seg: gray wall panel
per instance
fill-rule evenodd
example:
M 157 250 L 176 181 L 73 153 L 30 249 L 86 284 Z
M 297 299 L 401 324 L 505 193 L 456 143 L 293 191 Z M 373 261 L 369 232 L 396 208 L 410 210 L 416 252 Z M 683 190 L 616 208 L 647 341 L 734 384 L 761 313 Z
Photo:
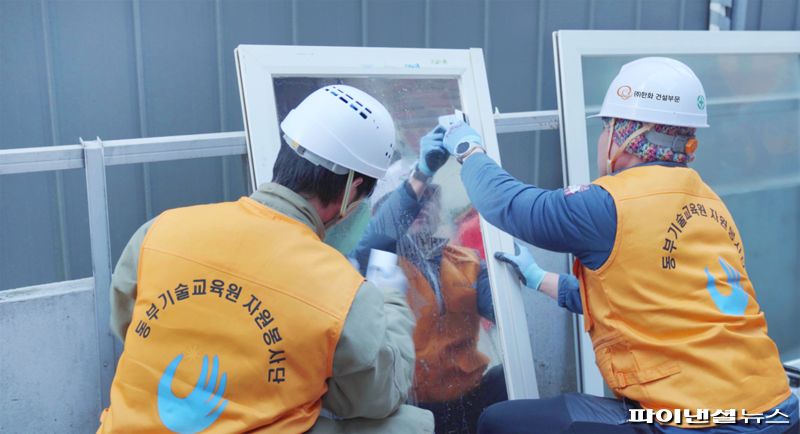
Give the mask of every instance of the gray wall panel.
M 223 200 L 223 187 L 220 181 L 222 169 L 218 158 L 198 159 L 156 163 L 152 164 L 152 171 L 154 175 L 151 181 L 151 186 L 153 193 L 153 212 L 154 216 L 170 208 L 195 204 L 216 202 Z
M 220 58 L 223 64 L 222 72 L 225 112 L 223 131 L 238 131 L 243 129 L 243 125 L 240 100 L 234 56 L 234 49 L 241 44 L 269 44 L 292 45 L 292 9 L 290 0 L 250 1 L 220 2 L 221 47 Z
M 147 126 L 145 135 L 154 136 L 213 132 L 221 130 L 219 87 L 217 63 L 216 10 L 214 1 L 203 0 L 190 2 L 141 2 L 142 61 L 144 66 L 144 82 Z M 162 211 L 179 205 L 217 201 L 222 199 L 222 166 L 218 158 L 198 160 L 149 164 L 151 208 L 150 218 Z
M 92 276 L 91 250 L 90 245 L 85 175 L 83 170 L 70 170 L 62 173 L 64 218 L 59 224 L 67 228 L 66 232 L 61 230 L 60 236 L 66 252 L 67 270 L 62 279 L 70 280 Z M 35 283 L 44 283 L 51 282 L 51 280 L 40 280 Z
M 487 73 L 489 77 L 492 102 L 503 112 L 531 110 L 535 108 L 537 91 L 534 87 L 537 73 L 538 47 L 538 36 L 540 1 L 501 1 L 489 3 L 489 30 L 487 52 Z M 450 31 L 459 33 L 459 29 L 450 27 Z M 508 85 L 516 82 L 520 85 Z
M 368 0 L 366 4 L 366 38 L 365 43 L 370 46 L 385 47 L 426 47 L 426 2 L 422 0 Z
M 747 0 L 747 13 L 745 22 L 745 26 L 746 30 L 757 30 L 763 25 L 761 21 L 762 13 L 762 0 Z
M 304 45 L 359 46 L 363 45 L 364 22 L 362 18 L 362 2 L 357 0 L 293 0 L 292 22 L 294 26 L 292 43 Z
M 55 243 L 59 237 L 57 209 L 51 204 L 55 194 L 54 173 L 35 173 L 28 174 L 9 175 L 0 177 L 0 197 L 2 201 L 0 207 L 0 249 L 0 290 L 25 286 L 30 284 L 57 281 L 64 278 L 60 252 Z
M 190 2 L 178 1 L 141 1 L 142 61 L 144 65 L 144 85 L 146 102 L 147 136 L 156 136 L 212 132 L 219 131 L 217 67 L 214 1 L 199 0 Z
M 50 122 L 50 108 L 45 61 L 42 10 L 38 2 L 0 2 L 0 122 L 0 149 L 51 145 L 52 141 Z M 58 211 L 54 205 L 55 191 L 55 175 L 50 173 L 0 176 L 0 247 L 0 290 L 63 278 L 64 270 L 59 246 Z
M 292 0 L 225 1 L 217 0 L 219 13 L 218 21 L 219 25 L 220 49 L 218 55 L 222 65 L 219 69 L 221 73 L 223 110 L 221 131 L 238 131 L 243 129 L 243 125 L 236 69 L 234 59 L 234 49 L 241 44 L 271 44 L 292 45 Z M 223 176 L 228 181 L 223 187 L 224 200 L 231 200 L 245 194 L 249 186 L 242 158 L 231 157 L 223 159 Z
M 106 176 L 109 205 L 109 222 L 111 235 L 110 244 L 112 256 L 112 264 L 115 264 L 129 238 L 141 224 L 147 220 L 145 209 L 145 195 L 141 164 L 108 167 Z
M 613 2 L 613 7 L 616 13 L 607 13 L 608 2 L 592 0 L 588 3 L 589 8 L 588 27 L 592 29 L 605 30 L 630 29 L 633 22 L 635 29 L 637 20 L 640 15 L 640 11 L 637 7 L 638 2 L 635 0 L 618 0 Z
M 78 136 L 93 140 L 97 135 L 107 140 L 135 137 L 139 135 L 136 71 L 133 40 L 132 11 L 130 3 L 99 1 L 73 2 L 56 1 L 48 3 L 55 81 L 55 88 L 60 135 L 63 143 L 78 143 Z M 96 18 L 102 16 L 102 21 Z
M 791 30 L 796 29 L 798 25 L 797 20 L 797 10 L 798 6 L 796 0 L 769 0 L 762 3 L 762 7 L 760 21 L 761 25 L 760 30 Z
M 796 30 L 800 29 L 800 3 L 796 0 L 748 0 L 747 5 L 747 13 L 745 26 L 746 30 Z
M 707 1 L 689 0 L 681 3 L 685 5 L 685 9 L 683 17 L 683 26 L 678 28 L 682 30 L 708 30 L 709 10 L 709 6 Z M 643 23 L 642 29 L 648 29 L 650 28 L 647 23 Z
M 484 44 L 487 29 L 485 19 L 485 12 L 488 4 L 483 0 L 438 0 L 429 2 L 430 6 L 428 29 L 429 33 L 430 46 L 434 48 L 458 48 L 483 47 L 485 56 L 488 51 Z M 455 10 L 458 15 L 458 27 L 462 31 L 454 31 L 454 26 L 446 24 L 453 15 Z
M 671 30 L 680 28 L 682 15 L 681 13 L 685 6 L 686 0 L 643 0 L 641 3 L 640 27 L 655 30 Z
M 53 1 L 46 3 L 50 44 L 52 48 L 50 52 L 57 119 L 55 136 L 59 142 L 77 142 L 78 137 L 93 138 L 99 135 L 106 139 L 131 137 L 138 134 L 137 106 L 128 102 L 136 100 L 136 83 L 130 5 L 118 2 L 67 2 Z M 69 230 L 62 235 L 67 254 L 69 269 L 66 279 L 90 276 L 92 271 L 86 202 L 85 178 L 82 171 L 69 171 L 62 175 L 64 224 Z M 105 18 L 98 23 L 93 17 L 98 12 Z
M 76 143 L 78 136 L 115 138 L 241 130 L 241 117 L 233 54 L 234 47 L 242 43 L 459 47 L 484 47 L 493 102 L 503 112 L 556 108 L 550 32 L 561 28 L 665 29 L 707 29 L 708 2 L 704 0 L 210 0 L 187 1 L 179 0 L 57 1 L 7 0 L 0 2 L 0 148 Z M 0 266 L 0 289 L 81 275 L 86 272 L 85 213 L 80 209 L 85 194 L 81 175 L 48 175 L 0 177 L 0 216 L 5 224 L 0 229 L 0 242 L 21 253 L 15 257 L 36 258 L 42 263 L 37 274 L 14 259 Z M 233 199 L 246 191 L 241 159 L 229 158 L 113 168 L 108 178 L 113 251 L 116 256 L 132 232 L 151 215 L 179 204 Z M 561 181 L 557 134 L 512 135 L 503 139 L 505 159 L 516 174 L 528 167 L 530 179 L 552 187 Z M 797 0 L 748 0 L 747 29 L 798 29 L 800 8 Z M 28 197 L 40 198 L 35 206 L 12 206 Z
M 49 110 L 44 57 L 41 9 L 38 2 L 0 2 L 0 80 L 0 149 L 36 146 L 50 145 Z
M 585 1 L 575 0 L 567 4 L 563 3 L 545 2 L 543 10 L 541 41 L 539 50 L 540 68 L 537 72 L 537 108 L 541 109 L 557 107 L 557 100 L 553 56 L 552 33 L 557 30 L 564 29 L 576 29 L 583 28 L 590 19 L 593 13 L 596 18 L 601 11 L 607 13 L 607 9 L 590 11 Z M 560 139 L 558 134 L 554 132 L 536 134 L 536 153 L 534 157 L 537 183 L 553 187 L 561 186 L 563 182 L 560 153 Z M 628 25 L 637 26 L 638 9 L 635 14 L 630 17 Z
M 54 1 L 48 3 L 59 123 L 59 133 L 63 143 L 75 143 L 79 137 L 89 140 L 99 136 L 106 140 L 141 137 L 133 14 L 132 2 L 100 1 L 73 2 Z M 144 186 L 141 165 L 122 169 L 126 174 L 123 180 L 108 175 L 109 217 L 112 228 L 112 252 L 121 251 L 117 228 L 121 227 L 125 239 L 144 219 Z M 71 197 L 66 201 L 67 217 L 70 226 L 75 225 L 77 233 L 70 232 L 68 240 L 70 262 L 73 278 L 91 274 L 84 178 L 80 175 L 71 177 L 65 189 Z

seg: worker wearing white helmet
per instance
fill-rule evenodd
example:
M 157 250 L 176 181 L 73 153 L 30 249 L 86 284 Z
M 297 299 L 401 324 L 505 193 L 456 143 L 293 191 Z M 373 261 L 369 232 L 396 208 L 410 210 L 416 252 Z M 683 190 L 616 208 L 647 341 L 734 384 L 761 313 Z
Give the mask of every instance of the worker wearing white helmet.
M 358 203 L 368 197 L 390 163 L 394 147 L 394 124 L 387 110 L 374 98 L 355 88 L 334 84 L 315 91 L 289 113 L 281 125 L 287 145 L 282 146 L 273 169 L 273 181 L 260 186 L 256 192 L 237 201 L 168 210 L 138 230 L 125 248 L 113 275 L 111 293 L 113 331 L 125 344 L 111 389 L 111 406 L 104 412 L 99 432 L 206 432 L 213 433 L 260 432 L 433 432 L 431 413 L 404 405 L 411 382 L 414 363 L 412 334 L 413 318 L 404 299 L 404 276 L 380 276 L 369 282 L 338 252 L 324 242 L 326 229 L 343 220 Z M 336 417 L 320 417 L 323 408 Z
M 416 406 L 430 410 L 434 417 L 436 434 L 475 433 L 481 412 L 490 405 L 508 399 L 502 365 L 490 366 L 490 358 L 479 349 L 479 334 L 482 320 L 496 322 L 487 268 L 478 251 L 462 245 L 447 237 L 446 221 L 442 215 L 442 187 L 429 182 L 450 156 L 436 142 L 443 134 L 443 129 L 437 129 L 420 138 L 420 159 L 413 169 L 402 160 L 395 163 L 378 186 L 371 200 L 374 212 L 361 240 L 353 253 L 362 271 L 367 272 L 371 248 L 393 252 L 399 256 L 399 264 L 408 279 L 407 300 L 415 318 L 414 344 L 416 352 L 415 379 L 410 398 Z
M 798 402 L 790 391 L 775 343 L 767 335 L 766 321 L 745 268 L 741 235 L 724 203 L 688 165 L 697 149 L 696 128 L 707 127 L 706 99 L 702 84 L 689 67 L 672 58 L 643 58 L 624 65 L 607 92 L 599 115 L 605 124 L 598 141 L 597 161 L 600 177 L 590 184 L 549 191 L 521 183 L 504 171 L 484 153 L 480 135 L 465 123 L 449 128 L 441 145 L 463 163 L 462 180 L 477 210 L 489 222 L 524 241 L 549 250 L 572 253 L 576 258 L 573 276 L 549 274 L 540 268 L 522 245 L 516 255 L 497 253 L 497 259 L 511 265 L 526 286 L 545 292 L 571 311 L 583 314 L 586 330 L 591 336 L 599 371 L 617 399 L 571 394 L 540 400 L 521 400 L 494 405 L 483 413 L 479 431 L 490 433 L 591 433 L 610 432 L 781 433 L 798 428 Z M 713 422 L 691 423 L 683 417 L 650 425 L 630 422 L 629 408 L 673 411 L 677 409 L 737 410 L 731 425 L 713 426 Z M 780 413 L 789 416 L 786 426 L 743 420 L 742 408 L 749 413 Z

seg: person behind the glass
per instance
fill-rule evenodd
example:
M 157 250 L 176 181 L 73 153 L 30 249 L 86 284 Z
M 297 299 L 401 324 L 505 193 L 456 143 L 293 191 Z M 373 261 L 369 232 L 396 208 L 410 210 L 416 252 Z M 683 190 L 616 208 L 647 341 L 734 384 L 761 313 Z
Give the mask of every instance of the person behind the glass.
M 460 246 L 448 239 L 436 235 L 440 225 L 441 187 L 429 182 L 435 173 L 450 157 L 440 146 L 444 131 L 436 129 L 420 140 L 420 160 L 409 177 L 407 172 L 396 177 L 395 185 L 382 185 L 372 198 L 374 214 L 363 237 L 352 256 L 358 260 L 362 273 L 366 270 L 369 253 L 372 248 L 396 252 L 408 280 L 407 300 L 416 320 L 414 340 L 416 354 L 415 379 L 410 396 L 414 404 L 433 412 L 436 433 L 475 433 L 480 412 L 490 405 L 507 399 L 502 364 L 486 370 L 490 359 L 477 349 L 481 317 L 494 321 L 494 313 L 486 267 L 476 250 Z M 389 171 L 402 171 L 402 161 L 398 161 Z
M 498 259 L 512 264 L 525 285 L 555 295 L 562 304 L 584 314 L 585 330 L 590 334 L 599 370 L 618 400 L 574 393 L 547 399 L 510 401 L 489 407 L 481 417 L 479 432 L 493 433 L 630 432 L 754 433 L 771 434 L 798 431 L 798 399 L 791 393 L 775 342 L 767 335 L 767 324 L 745 267 L 741 234 L 721 198 L 686 164 L 692 161 L 697 147 L 696 128 L 707 127 L 706 98 L 701 82 L 688 66 L 670 58 L 643 58 L 624 65 L 607 92 L 599 115 L 605 124 L 597 145 L 598 178 L 592 184 L 547 191 L 515 180 L 485 154 L 480 135 L 464 122 L 448 129 L 441 144 L 463 164 L 461 178 L 476 209 L 488 222 L 522 240 L 545 249 L 575 254 L 574 279 L 542 272 L 525 249 L 519 255 L 499 254 Z M 652 424 L 633 422 L 629 409 L 680 411 L 681 418 Z M 721 412 L 733 410 L 733 420 L 720 419 Z M 761 419 L 744 420 L 746 414 L 765 414 Z

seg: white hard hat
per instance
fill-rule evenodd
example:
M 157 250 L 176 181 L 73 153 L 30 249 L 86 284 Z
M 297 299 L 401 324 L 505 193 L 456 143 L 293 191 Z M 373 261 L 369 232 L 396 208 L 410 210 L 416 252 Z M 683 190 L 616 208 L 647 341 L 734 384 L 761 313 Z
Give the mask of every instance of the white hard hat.
M 589 117 L 608 117 L 681 127 L 707 127 L 706 99 L 703 87 L 699 79 L 687 65 L 674 59 L 662 57 L 647 57 L 624 64 L 607 91 L 599 114 Z
M 358 89 L 344 85 L 330 85 L 317 90 L 307 97 L 287 115 L 280 125 L 289 145 L 301 156 L 338 174 L 346 174 L 351 170 L 378 179 L 384 176 L 393 156 L 395 143 L 395 130 L 394 123 L 387 109 L 373 97 Z

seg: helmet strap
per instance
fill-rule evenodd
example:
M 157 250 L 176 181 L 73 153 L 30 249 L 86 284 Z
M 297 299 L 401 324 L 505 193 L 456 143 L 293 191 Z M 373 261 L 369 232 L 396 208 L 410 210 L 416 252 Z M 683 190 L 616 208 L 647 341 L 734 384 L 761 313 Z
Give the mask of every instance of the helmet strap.
M 611 158 L 611 151 L 614 133 L 614 130 L 616 122 L 616 118 L 611 118 L 608 128 L 609 130 L 608 135 L 608 139 L 606 145 L 606 151 L 607 157 L 606 161 L 607 175 L 610 175 L 613 171 L 613 162 Z
M 344 194 L 338 215 L 325 224 L 325 228 L 328 229 L 345 219 L 350 214 L 362 203 L 362 199 L 357 200 L 352 203 L 348 203 L 350 202 L 351 191 L 355 172 L 352 170 L 349 171 Z
M 354 170 L 349 170 L 343 198 L 340 210 L 339 217 L 344 218 L 347 214 L 349 203 L 350 197 L 350 193 L 352 185 L 354 178 Z
M 607 170 L 608 174 L 612 174 L 614 171 L 614 164 L 631 143 L 635 139 L 651 130 L 656 126 L 652 123 L 647 123 L 629 135 L 623 143 L 621 144 L 612 157 L 611 154 L 611 150 L 614 132 L 614 127 L 616 119 L 612 119 L 609 135 L 609 138 L 607 150 Z

